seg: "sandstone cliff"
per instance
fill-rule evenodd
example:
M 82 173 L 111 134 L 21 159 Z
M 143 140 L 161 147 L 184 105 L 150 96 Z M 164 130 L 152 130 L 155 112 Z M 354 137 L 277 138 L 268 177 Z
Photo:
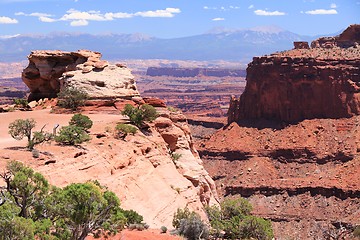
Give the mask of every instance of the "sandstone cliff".
M 95 99 L 109 99 L 139 96 L 136 86 L 134 78 L 130 71 L 126 66 L 120 65 L 110 65 L 107 61 L 101 60 L 101 53 L 84 50 L 80 50 L 76 52 L 50 51 L 40 51 L 33 51 L 28 57 L 29 61 L 29 65 L 23 70 L 22 75 L 23 82 L 29 87 L 31 93 L 28 100 L 38 100 L 42 98 L 51 98 L 56 97 L 61 88 L 66 85 L 77 87 L 82 89 L 88 92 L 90 98 Z
M 352 25 L 339 36 L 333 38 L 333 45 L 325 44 L 323 39 L 316 40 L 312 45 L 317 47 L 309 49 L 296 49 L 277 53 L 261 57 L 254 57 L 247 69 L 247 83 L 244 93 L 239 98 L 232 97 L 228 113 L 228 123 L 245 119 L 262 119 L 279 120 L 287 122 L 296 122 L 304 119 L 319 118 L 338 118 L 349 117 L 360 114 L 360 49 L 358 45 L 360 41 L 359 37 L 360 25 Z
M 91 141 L 76 147 L 63 146 L 53 143 L 47 143 L 36 147 L 40 152 L 40 158 L 35 160 L 28 151 L 19 151 L 15 148 L 8 147 L 14 144 L 22 144 L 13 141 L 6 131 L 7 125 L 16 118 L 34 118 L 40 126 L 44 126 L 46 131 L 52 132 L 51 127 L 58 124 L 62 126 L 66 125 L 72 115 L 66 114 L 50 114 L 50 108 L 46 109 L 48 100 L 41 100 L 36 103 L 42 106 L 40 110 L 24 113 L 3 113 L 7 120 L 0 127 L 0 147 L 1 151 L 0 158 L 7 160 L 12 159 L 21 159 L 37 171 L 45 175 L 51 184 L 58 186 L 64 186 L 74 182 L 84 182 L 90 180 L 96 180 L 116 193 L 119 197 L 124 208 L 135 210 L 144 216 L 144 220 L 152 227 L 159 227 L 163 225 L 171 227 L 172 218 L 177 209 L 187 207 L 197 212 L 206 220 L 204 206 L 218 204 L 218 199 L 215 185 L 212 179 L 203 167 L 202 162 L 194 146 L 191 134 L 185 116 L 177 111 L 169 111 L 162 100 L 153 98 L 143 98 L 138 95 L 134 79 L 129 69 L 121 65 L 114 66 L 100 60 L 101 53 L 86 51 L 73 52 L 47 51 L 34 51 L 29 57 L 30 64 L 23 72 L 23 80 L 30 87 L 33 97 L 55 96 L 63 85 L 75 86 L 86 91 L 95 100 L 101 99 L 102 107 L 98 108 L 90 105 L 80 108 L 86 114 L 93 120 L 94 124 L 90 131 L 92 137 Z M 134 105 L 147 103 L 156 107 L 160 116 L 152 123 L 148 123 L 148 129 L 139 129 L 135 135 L 129 135 L 124 140 L 116 139 L 113 133 L 115 125 L 119 122 L 128 122 L 127 118 L 117 113 L 124 108 L 126 103 Z M 0 161 L 0 169 L 5 167 L 6 161 Z M 118 102 L 112 99 L 124 99 Z M 107 111 L 111 108 L 117 111 Z M 103 114 L 109 112 L 114 114 Z

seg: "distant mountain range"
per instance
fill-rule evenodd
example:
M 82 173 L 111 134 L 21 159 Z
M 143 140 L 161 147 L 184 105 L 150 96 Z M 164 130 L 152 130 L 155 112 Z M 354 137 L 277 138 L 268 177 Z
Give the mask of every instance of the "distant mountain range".
M 317 37 L 303 36 L 284 30 L 275 27 L 269 28 L 259 27 L 254 29 L 242 30 L 215 30 L 204 34 L 187 37 L 168 39 L 162 39 L 148 36 L 141 34 L 112 34 L 94 35 L 82 33 L 56 33 L 45 35 L 28 35 L 0 36 L 0 62 L 8 62 L 25 60 L 27 55 L 33 50 L 56 50 L 75 51 L 79 49 L 87 49 L 101 52 L 104 59 L 112 60 L 119 59 L 150 59 L 195 60 L 201 61 L 218 60 L 237 61 L 246 62 L 250 61 L 253 56 L 262 55 L 293 48 L 293 41 L 311 41 Z

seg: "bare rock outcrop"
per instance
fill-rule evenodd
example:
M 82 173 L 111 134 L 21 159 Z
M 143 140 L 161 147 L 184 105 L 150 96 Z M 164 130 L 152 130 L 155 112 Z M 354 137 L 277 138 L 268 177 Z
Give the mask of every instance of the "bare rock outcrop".
M 288 122 L 296 122 L 304 119 L 321 118 L 338 118 L 349 117 L 360 114 L 360 50 L 355 43 L 359 42 L 358 37 L 360 29 L 359 25 L 352 25 L 339 36 L 334 38 L 336 42 L 345 41 L 350 42 L 354 45 L 344 48 L 337 44 L 328 48 L 328 44 L 318 43 L 319 47 L 308 49 L 295 49 L 260 57 L 254 57 L 247 69 L 247 84 L 244 93 L 239 98 L 232 97 L 228 114 L 228 122 L 237 122 L 246 119 L 261 119 L 278 120 Z
M 29 61 L 29 65 L 23 70 L 22 75 L 23 82 L 29 87 L 31 93 L 28 100 L 37 100 L 43 98 L 52 98 L 57 96 L 57 94 L 63 86 L 68 85 L 84 89 L 92 99 L 104 99 L 130 97 L 139 95 L 136 86 L 134 78 L 129 69 L 123 65 L 110 65 L 107 61 L 101 60 L 101 53 L 84 50 L 80 50 L 76 52 L 52 51 L 47 51 L 42 50 L 38 51 L 33 51 L 28 57 Z
M 136 134 L 127 136 L 124 140 L 115 138 L 109 129 L 113 129 L 118 122 L 124 122 L 128 120 L 118 115 L 111 115 L 100 113 L 88 114 L 94 123 L 90 130 L 91 140 L 80 147 L 64 146 L 53 143 L 49 143 L 37 146 L 41 156 L 35 160 L 29 151 L 19 151 L 8 148 L 5 144 L 10 139 L 10 147 L 12 143 L 11 137 L 7 134 L 0 135 L 0 169 L 4 169 L 8 159 L 22 159 L 24 163 L 30 166 L 45 176 L 51 184 L 62 187 L 72 183 L 96 180 L 114 192 L 120 199 L 122 208 L 133 209 L 144 216 L 144 221 L 154 228 L 159 228 L 163 226 L 171 227 L 173 216 L 177 209 L 186 207 L 197 212 L 206 220 L 204 206 L 218 204 L 216 189 L 214 182 L 204 168 L 202 162 L 195 149 L 185 116 L 178 112 L 171 112 L 164 108 L 156 108 L 161 116 L 153 122 L 148 124 L 149 128 L 145 131 L 138 130 Z M 66 125 L 71 117 L 71 114 L 50 114 L 48 109 L 28 112 L 26 117 L 34 118 L 40 126 L 46 125 L 45 130 L 49 132 L 54 124 Z M 6 128 L 11 118 L 25 117 L 17 115 L 14 111 L 0 127 L 1 133 L 6 133 L 2 130 Z M 6 159 L 1 158 L 6 155 Z

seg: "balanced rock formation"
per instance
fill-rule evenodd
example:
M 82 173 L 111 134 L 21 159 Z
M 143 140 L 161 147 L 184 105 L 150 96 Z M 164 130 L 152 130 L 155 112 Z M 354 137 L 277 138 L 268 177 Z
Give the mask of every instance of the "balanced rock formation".
M 339 36 L 335 37 L 332 44 L 324 43 L 323 39 L 316 40 L 311 49 L 295 49 L 260 57 L 254 57 L 247 69 L 247 82 L 245 90 L 239 99 L 232 97 L 228 113 L 228 122 L 237 122 L 246 119 L 261 119 L 278 120 L 288 122 L 296 122 L 304 119 L 321 118 L 342 118 L 360 114 L 360 53 L 359 40 L 360 25 L 352 25 Z
M 134 78 L 130 71 L 126 66 L 118 64 L 116 65 L 110 65 L 107 61 L 101 60 L 101 53 L 84 50 L 80 50 L 76 52 L 52 51 L 47 51 L 42 50 L 38 51 L 33 51 L 28 57 L 29 61 L 29 65 L 23 70 L 22 75 L 23 82 L 29 87 L 31 93 L 28 100 L 38 100 L 42 98 L 51 98 L 56 97 L 61 88 L 66 85 L 80 88 L 86 91 L 91 99 L 109 99 L 136 96 L 139 96 L 136 86 Z

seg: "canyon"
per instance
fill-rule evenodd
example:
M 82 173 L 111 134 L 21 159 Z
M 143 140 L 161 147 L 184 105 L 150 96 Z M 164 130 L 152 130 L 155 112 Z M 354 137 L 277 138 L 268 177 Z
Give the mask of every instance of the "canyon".
M 255 214 L 271 220 L 277 239 L 328 239 L 330 235 L 351 239 L 351 232 L 360 222 L 360 184 L 358 174 L 360 170 L 359 98 L 360 72 L 360 56 L 359 39 L 360 25 L 352 25 L 337 37 L 317 39 L 311 44 L 312 48 L 307 44 L 296 44 L 294 49 L 260 57 L 254 57 L 253 61 L 248 65 L 245 90 L 239 98 L 232 97 L 228 113 L 228 124 L 220 130 L 198 142 L 198 149 L 207 169 L 216 182 L 220 195 L 225 196 L 241 195 L 248 198 L 253 205 Z
M 41 159 L 35 159 L 16 142 L 6 135 L 6 124 L 1 125 L 4 135 L 0 138 L 2 149 L 1 157 L 5 160 L 13 158 L 27 159 L 28 164 L 43 173 L 53 182 L 61 186 L 73 181 L 81 181 L 98 178 L 112 190 L 118 192 L 123 206 L 137 210 L 153 226 L 160 226 L 162 222 L 170 225 L 171 213 L 178 207 L 187 205 L 205 216 L 202 205 L 217 204 L 219 198 L 241 196 L 249 199 L 254 207 L 253 214 L 271 220 L 276 239 L 325 239 L 333 233 L 351 240 L 351 231 L 360 224 L 360 180 L 358 176 L 360 169 L 360 76 L 360 25 L 352 25 L 339 36 L 320 38 L 309 44 L 305 42 L 294 42 L 294 49 L 254 58 L 248 66 L 246 76 L 240 65 L 222 66 L 206 66 L 190 64 L 185 66 L 169 62 L 150 65 L 142 61 L 126 63 L 134 69 L 132 76 L 125 64 L 112 64 L 89 56 L 76 63 L 75 54 L 68 63 L 56 65 L 46 62 L 44 73 L 25 68 L 23 77 L 41 83 L 30 89 L 39 98 L 54 95 L 65 81 L 76 85 L 82 77 L 113 69 L 122 71 L 116 75 L 122 84 L 125 94 L 111 92 L 106 95 L 99 95 L 96 89 L 103 89 L 108 83 L 93 81 L 88 91 L 93 93 L 91 101 L 82 110 L 96 122 L 91 130 L 92 140 L 81 148 L 63 148 L 54 144 L 40 145 Z M 123 141 L 114 139 L 110 130 L 118 122 L 127 122 L 119 113 L 126 103 L 137 105 L 140 101 L 155 105 L 161 116 L 149 125 L 149 132 L 139 132 L 134 136 L 129 136 Z M 50 113 L 53 101 L 38 102 L 35 111 L 6 113 L 7 121 L 22 116 L 34 116 L 40 125 L 66 124 L 71 115 L 64 113 Z M 181 158 L 176 161 L 170 157 L 173 152 L 181 154 Z

